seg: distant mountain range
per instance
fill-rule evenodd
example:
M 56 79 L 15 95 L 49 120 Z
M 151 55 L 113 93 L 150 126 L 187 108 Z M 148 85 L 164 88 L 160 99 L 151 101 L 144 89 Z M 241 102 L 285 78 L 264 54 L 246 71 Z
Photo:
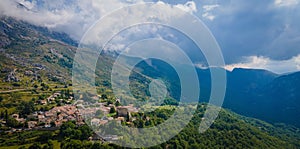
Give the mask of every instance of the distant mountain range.
M 279 75 L 266 70 L 246 69 L 237 68 L 232 71 L 227 71 L 227 89 L 223 107 L 230 109 L 233 111 L 243 115 L 257 118 L 274 123 L 280 123 L 282 122 L 300 127 L 300 72 L 283 75 Z M 167 64 L 162 63 L 157 60 L 152 60 L 152 66 L 148 66 L 147 63 L 142 63 L 137 66 L 143 68 L 142 73 L 152 77 L 159 77 L 172 82 L 175 86 L 171 87 L 170 92 L 174 93 L 172 96 L 178 99 L 180 89 L 179 84 L 179 79 L 174 71 L 170 71 L 171 67 Z M 198 67 L 197 71 L 201 88 L 200 101 L 208 101 L 210 93 L 211 80 L 210 75 L 210 69 L 199 69 Z M 177 91 L 175 93 L 171 90 Z
M 282 122 L 294 125 L 300 127 L 300 83 L 300 72 L 284 75 L 278 75 L 268 71 L 262 70 L 236 69 L 235 68 L 232 72 L 228 72 L 228 88 L 227 93 L 224 104 L 224 107 L 232 109 L 234 111 L 243 115 L 254 117 L 268 121 L 274 123 L 278 123 Z

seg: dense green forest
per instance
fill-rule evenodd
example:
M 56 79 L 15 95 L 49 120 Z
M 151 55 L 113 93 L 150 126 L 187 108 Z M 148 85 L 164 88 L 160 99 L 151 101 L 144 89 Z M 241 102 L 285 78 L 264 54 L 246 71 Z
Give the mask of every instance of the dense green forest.
M 288 127 L 286 126 L 275 126 L 265 123 L 259 124 L 257 120 L 238 115 L 226 110 L 222 110 L 215 122 L 207 131 L 202 134 L 199 133 L 198 129 L 206 107 L 200 106 L 199 107 L 194 116 L 189 124 L 177 135 L 167 142 L 157 146 L 151 147 L 152 148 L 224 148 L 225 146 L 229 148 L 298 148 L 300 144 L 299 137 L 300 133 L 298 129 L 295 131 L 287 131 Z M 103 148 L 124 148 L 112 144 L 99 141 L 88 141 L 93 134 L 92 130 L 86 125 L 80 126 L 76 126 L 74 122 L 70 121 L 62 125 L 59 130 L 53 131 L 31 131 L 6 135 L 1 134 L 1 146 L 20 145 L 20 148 L 26 148 L 21 144 L 32 144 L 26 147 L 31 148 L 52 148 L 54 143 L 64 149 L 73 148 L 80 149 L 84 148 L 88 149 Z M 169 116 L 173 114 L 173 110 L 169 109 L 159 109 L 146 115 L 140 113 L 139 119 L 136 120 L 131 127 L 151 127 L 155 125 L 159 122 L 166 120 Z M 273 128 L 272 131 L 264 130 L 267 126 Z M 145 119 L 146 116 L 150 116 L 150 121 Z

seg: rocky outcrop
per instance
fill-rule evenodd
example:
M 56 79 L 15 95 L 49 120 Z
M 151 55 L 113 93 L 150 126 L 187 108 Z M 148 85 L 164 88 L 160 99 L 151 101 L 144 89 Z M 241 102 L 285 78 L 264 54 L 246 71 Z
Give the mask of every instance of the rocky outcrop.
M 4 81 L 7 82 L 19 82 L 20 80 L 17 76 L 15 70 L 11 72 L 10 72 L 6 77 Z

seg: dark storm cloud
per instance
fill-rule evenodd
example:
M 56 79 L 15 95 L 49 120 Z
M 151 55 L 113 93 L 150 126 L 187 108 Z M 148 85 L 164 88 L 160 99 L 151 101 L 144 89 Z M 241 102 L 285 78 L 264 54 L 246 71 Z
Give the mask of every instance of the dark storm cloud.
M 218 41 L 223 51 L 227 63 L 235 63 L 240 61 L 242 57 L 249 56 L 263 56 L 278 60 L 289 59 L 299 54 L 300 54 L 300 9 L 298 1 L 288 0 L 285 3 L 277 4 L 273 1 L 258 1 L 236 0 L 221 4 L 218 8 L 214 10 L 215 19 L 212 21 L 203 19 Z

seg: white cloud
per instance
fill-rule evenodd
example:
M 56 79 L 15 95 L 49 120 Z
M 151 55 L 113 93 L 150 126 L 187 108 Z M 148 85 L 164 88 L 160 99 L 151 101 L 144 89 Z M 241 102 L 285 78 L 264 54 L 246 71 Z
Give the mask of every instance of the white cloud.
M 197 12 L 197 7 L 195 2 L 193 1 L 189 1 L 184 4 L 178 4 L 174 6 L 178 8 L 179 8 L 190 13 L 194 13 Z
M 149 2 L 149 0 L 87 0 L 82 1 L 80 0 L 50 0 L 52 1 L 44 0 L 34 0 L 30 1 L 26 0 L 2 0 L 0 4 L 0 15 L 5 15 L 14 17 L 18 19 L 24 20 L 36 25 L 44 26 L 59 32 L 64 32 L 68 34 L 75 39 L 80 40 L 84 33 L 98 20 L 102 17 L 117 9 L 127 6 L 131 4 L 135 4 L 142 3 L 146 1 Z M 173 5 L 160 1 L 156 4 L 165 5 L 170 9 L 165 10 L 167 14 L 172 12 L 174 7 L 179 8 L 190 13 L 196 12 L 197 8 L 194 1 L 189 1 L 184 4 Z M 141 17 L 145 16 L 145 12 L 141 8 L 140 12 L 132 12 L 143 15 Z M 28 9 L 24 9 L 17 7 L 17 2 L 23 5 Z M 119 19 L 117 18 L 111 18 L 114 19 Z
M 29 2 L 31 1 L 22 0 L 18 0 L 17 2 L 23 5 L 27 8 L 29 9 L 33 9 L 36 5 L 36 2 L 35 1 Z
M 275 6 L 281 7 L 284 6 L 294 6 L 298 4 L 299 2 L 299 0 L 275 0 L 274 2 Z
M 207 11 L 205 12 L 210 11 L 214 10 L 214 9 L 219 7 L 219 5 L 217 4 L 213 4 L 215 5 L 204 5 L 203 7 L 204 11 Z
M 199 63 L 194 64 L 195 67 L 202 69 L 207 69 L 210 68 L 205 65 L 206 64 Z
M 203 12 L 202 17 L 212 21 L 214 20 L 216 16 L 211 12 L 220 6 L 221 5 L 215 4 L 211 5 L 205 5 L 201 8 L 203 8 Z
M 91 29 L 86 37 L 82 42 L 86 44 L 94 44 L 101 45 L 105 44 L 106 40 L 112 38 L 111 35 L 119 34 L 119 31 L 123 30 L 125 27 L 129 27 L 133 25 L 137 25 L 151 22 L 155 22 L 158 24 L 162 23 L 163 24 L 171 24 L 176 25 L 180 24 L 183 28 L 182 23 L 185 20 L 191 21 L 185 16 L 190 16 L 186 11 L 182 11 L 182 9 L 178 8 L 178 5 L 172 5 L 161 1 L 150 5 L 144 4 L 146 5 L 140 5 L 131 7 L 127 9 L 120 9 L 115 13 L 110 14 L 109 17 L 105 17 L 101 20 L 95 24 L 94 28 Z M 157 28 L 150 27 L 142 30 L 138 28 L 133 29 L 132 31 L 142 34 L 147 34 L 144 36 L 148 36 L 156 32 Z M 171 38 L 173 36 L 169 33 L 166 35 L 170 35 Z M 133 39 L 130 36 L 128 39 L 129 40 Z M 184 4 L 187 5 L 189 4 Z
M 273 60 L 269 58 L 260 56 L 254 56 L 246 57 L 246 58 L 245 62 L 234 64 L 224 66 L 226 67 L 224 68 L 230 71 L 231 71 L 235 68 L 240 68 L 259 69 L 263 69 L 267 70 L 280 74 L 286 73 L 299 71 L 300 69 L 300 55 L 299 55 L 287 60 Z
M 203 14 L 202 13 L 202 17 L 212 21 L 215 19 L 215 16 L 207 12 Z
M 70 1 L 68 0 L 54 0 L 50 1 L 46 0 L 38 0 L 43 3 L 41 5 L 37 5 L 37 1 L 17 0 L 2 0 L 0 4 L 0 15 L 11 16 L 21 20 L 27 21 L 33 24 L 41 26 L 47 27 L 56 31 L 65 32 L 75 39 L 79 40 L 89 27 L 96 21 L 113 10 L 126 6 L 131 3 L 136 3 L 143 2 L 143 0 L 126 1 L 122 0 L 108 0 L 110 1 L 102 0 L 83 0 L 85 1 L 77 0 Z M 27 9 L 17 7 L 17 3 L 24 5 Z

